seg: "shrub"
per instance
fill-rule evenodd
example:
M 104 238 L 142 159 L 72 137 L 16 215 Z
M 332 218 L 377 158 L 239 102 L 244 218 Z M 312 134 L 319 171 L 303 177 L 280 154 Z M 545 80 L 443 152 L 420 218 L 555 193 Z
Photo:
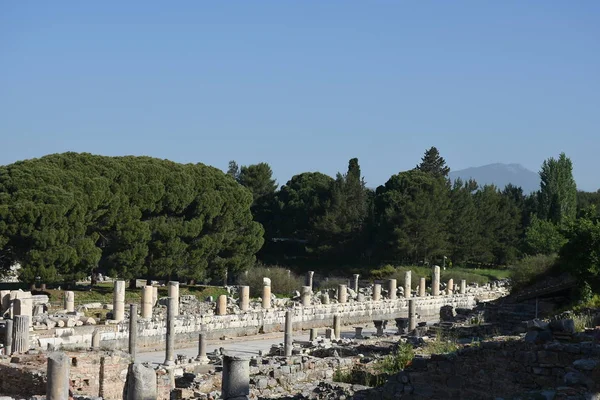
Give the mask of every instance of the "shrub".
M 376 280 L 380 280 L 388 278 L 390 278 L 394 275 L 396 271 L 395 267 L 389 264 L 386 265 L 381 267 L 381 268 L 370 270 L 369 274 L 372 279 Z
M 426 354 L 446 354 L 455 352 L 458 348 L 457 340 L 456 337 L 450 334 L 439 332 L 432 341 L 428 341 L 422 350 Z
M 240 279 L 240 284 L 250 286 L 250 295 L 253 297 L 261 297 L 263 288 L 263 277 L 267 277 L 271 279 L 271 289 L 273 294 L 279 295 L 290 296 L 295 290 L 299 291 L 304 283 L 303 279 L 292 273 L 288 273 L 288 270 L 277 266 L 272 267 L 258 266 L 250 270 L 247 275 L 243 275 Z
M 319 280 L 313 285 L 316 287 L 320 290 L 333 289 L 337 289 L 339 284 L 348 284 L 348 279 L 347 279 L 340 277 L 333 277 L 329 278 L 324 278 L 323 280 Z
M 408 366 L 413 359 L 415 354 L 412 345 L 408 343 L 401 343 L 391 354 L 387 355 L 380 360 L 377 365 L 376 369 L 381 373 L 394 374 L 403 370 L 407 366 Z
M 537 255 L 535 256 L 528 256 L 524 258 L 512 267 L 512 272 L 511 277 L 513 286 L 517 288 L 525 286 L 531 283 L 540 276 L 548 273 L 555 267 L 557 258 L 556 255 Z

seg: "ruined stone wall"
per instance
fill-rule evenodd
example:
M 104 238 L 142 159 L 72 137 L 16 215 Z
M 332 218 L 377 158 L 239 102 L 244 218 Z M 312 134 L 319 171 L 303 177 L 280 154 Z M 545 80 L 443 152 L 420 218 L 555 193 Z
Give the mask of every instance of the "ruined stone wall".
M 564 343 L 554 342 L 543 345 L 535 345 L 521 341 L 510 341 L 506 342 L 484 342 L 478 347 L 471 347 L 460 350 L 457 354 L 446 356 L 434 356 L 430 359 L 415 359 L 412 365 L 403 372 L 390 378 L 383 388 L 373 390 L 370 399 L 395 399 L 404 397 L 414 399 L 484 399 L 507 398 L 530 391 L 568 386 L 592 392 L 600 392 L 600 344 L 590 342 L 576 343 Z
M 38 394 L 44 394 L 46 391 L 46 371 L 40 369 L 40 365 L 45 366 L 46 359 L 45 356 L 39 356 L 31 359 L 29 364 L 17 364 L 11 363 L 9 358 L 0 359 L 0 395 L 5 395 L 29 397 Z

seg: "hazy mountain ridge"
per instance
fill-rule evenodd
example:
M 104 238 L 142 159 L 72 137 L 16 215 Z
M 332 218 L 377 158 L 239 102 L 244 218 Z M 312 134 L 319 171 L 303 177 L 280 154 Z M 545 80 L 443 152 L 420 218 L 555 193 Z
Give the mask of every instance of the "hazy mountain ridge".
M 480 186 L 487 184 L 493 184 L 502 189 L 509 184 L 521 187 L 526 194 L 539 190 L 540 186 L 540 177 L 537 173 L 527 169 L 519 164 L 511 164 L 495 163 L 478 167 L 473 167 L 455 171 L 451 171 L 449 175 L 451 180 L 453 181 L 459 178 L 465 181 L 469 179 L 475 179 Z

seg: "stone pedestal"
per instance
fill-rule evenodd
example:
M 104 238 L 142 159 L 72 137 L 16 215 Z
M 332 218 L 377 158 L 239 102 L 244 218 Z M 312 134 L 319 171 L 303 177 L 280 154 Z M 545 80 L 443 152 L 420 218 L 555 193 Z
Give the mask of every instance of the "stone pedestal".
M 379 336 L 383 336 L 384 334 L 384 321 L 382 320 L 374 320 L 373 322 L 376 329 L 376 335 Z
M 249 307 L 250 295 L 250 290 L 249 286 L 240 286 L 239 291 L 239 304 L 240 310 L 244 312 L 248 311 Z
M 227 313 L 227 296 L 223 294 L 218 297 L 217 306 L 217 310 L 216 314 L 220 316 L 226 315 Z
M 426 279 L 425 277 L 421 277 L 420 279 L 419 288 L 419 297 L 426 297 Z
M 127 376 L 126 389 L 126 395 L 125 400 L 153 400 L 158 398 L 156 371 L 152 368 L 143 366 L 144 365 L 135 363 L 130 365 Z
M 262 305 L 263 309 L 270 309 L 271 307 L 271 286 L 269 285 L 264 285 L 263 288 Z
M 13 307 L 13 315 L 18 315 L 25 316 L 29 317 L 28 321 L 31 327 L 32 326 L 33 318 L 32 320 L 33 310 L 32 304 L 33 305 L 31 297 L 26 298 L 22 297 L 14 300 Z
M 380 301 L 381 299 L 381 284 L 375 284 L 373 288 L 373 298 L 372 296 L 373 301 Z
M 146 286 L 142 288 L 141 311 L 141 317 L 144 319 L 151 319 L 153 314 L 153 286 Z
M 363 327 L 355 327 L 355 339 L 363 339 L 362 333 Z
M 69 370 L 71 362 L 70 358 L 63 353 L 49 353 L 47 360 L 47 375 L 46 398 L 48 400 L 65 400 L 69 398 L 69 389 L 70 385 Z
M 308 271 L 306 276 L 305 285 L 308 286 L 313 290 L 313 281 L 314 271 Z
M 436 265 L 437 266 L 433 266 L 432 271 L 432 295 L 435 296 L 439 296 L 440 284 L 440 267 Z
M 13 321 L 13 334 L 12 349 L 13 353 L 26 353 L 29 349 L 29 335 L 30 317 L 26 315 L 15 315 Z
M 360 275 L 358 274 L 353 274 L 353 290 L 358 293 L 359 287 L 359 279 Z
M 412 285 L 412 271 L 405 271 L 404 276 L 404 296 L 405 298 L 409 298 L 411 297 Z
M 5 349 L 5 355 L 11 355 L 12 353 L 12 349 L 13 329 L 13 321 L 9 319 L 10 320 L 6 320 L 5 327 L 4 337 L 5 337 L 4 345 Z
M 392 300 L 396 300 L 397 296 L 397 280 L 395 279 L 389 279 L 388 281 L 388 285 L 389 299 Z
M 311 303 L 311 290 L 310 286 L 303 286 L 301 290 L 301 301 L 303 306 L 309 306 Z
M 131 356 L 132 360 L 135 364 L 136 355 L 137 341 L 138 326 L 137 321 L 138 317 L 137 312 L 137 304 L 130 304 L 130 309 L 129 332 L 129 353 Z
M 341 339 L 341 317 L 338 315 L 334 315 L 333 324 L 334 334 L 336 338 L 337 339 Z
M 330 304 L 330 302 L 329 293 L 325 292 L 321 295 L 321 300 L 322 304 L 326 305 Z
M 398 330 L 398 334 L 400 334 L 401 335 L 406 333 L 406 330 L 408 326 L 408 318 L 395 318 L 396 326 Z
M 164 365 L 169 366 L 174 364 L 174 352 L 175 326 L 174 322 L 175 320 L 174 311 L 176 299 L 168 297 L 167 314 L 166 337 L 166 343 L 165 360 Z
M 318 335 L 318 329 L 316 328 L 311 328 L 309 332 L 309 341 L 313 341 L 317 339 Z
M 460 294 L 466 294 L 466 280 L 462 279 L 460 283 Z
M 292 354 L 293 345 L 292 338 L 293 326 L 292 311 L 286 311 L 285 318 L 284 346 L 284 355 L 289 358 Z
M 180 297 L 179 292 L 179 282 L 175 281 L 170 281 L 168 284 L 168 297 L 174 299 L 174 303 L 173 316 L 176 316 L 175 317 L 179 315 L 179 301 Z
M 223 361 L 222 384 L 222 391 L 221 396 L 223 400 L 233 400 L 244 399 L 248 397 L 250 392 L 249 377 L 249 360 L 241 357 L 228 356 L 224 356 Z
M 339 284 L 338 287 L 338 294 L 337 292 L 338 298 L 338 302 L 343 304 L 347 302 L 347 286 L 343 284 Z
M 325 335 L 326 339 L 336 339 L 333 328 L 325 328 Z
M 209 361 L 208 357 L 206 355 L 206 345 L 205 334 L 200 332 L 199 337 L 199 342 L 198 354 L 196 358 L 196 361 L 201 363 L 206 365 Z
M 120 322 L 124 320 L 125 289 L 125 281 L 120 280 L 114 282 L 113 297 L 113 320 Z
M 454 287 L 454 282 L 452 278 L 448 280 L 447 287 L 447 295 L 451 296 L 453 295 Z
M 416 319 L 416 300 L 412 299 L 410 300 L 409 301 L 409 310 L 408 315 L 409 323 L 408 327 L 410 333 L 411 332 L 415 329 L 416 329 L 417 324 Z
M 73 291 L 65 291 L 64 294 L 64 309 L 68 312 L 75 312 L 75 295 Z

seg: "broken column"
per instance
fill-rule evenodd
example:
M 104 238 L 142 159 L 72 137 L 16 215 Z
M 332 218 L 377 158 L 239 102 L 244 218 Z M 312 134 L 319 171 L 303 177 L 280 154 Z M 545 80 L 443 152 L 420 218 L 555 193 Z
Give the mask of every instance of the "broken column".
M 174 364 L 174 337 L 175 333 L 174 329 L 175 323 L 174 325 L 175 318 L 174 313 L 175 303 L 175 299 L 169 297 L 167 307 L 167 314 L 166 337 L 166 352 L 164 365 L 169 366 Z
M 301 292 L 301 302 L 303 306 L 309 306 L 311 302 L 311 290 L 310 286 L 303 286 Z
M 359 279 L 360 275 L 358 274 L 353 274 L 353 290 L 358 293 L 359 287 Z
M 293 345 L 292 340 L 292 333 L 293 329 L 292 322 L 292 311 L 286 311 L 285 316 L 285 320 L 284 343 L 284 355 L 289 358 L 292 354 Z
M 396 300 L 397 296 L 397 283 L 396 279 L 389 279 L 388 281 L 388 285 L 389 299 L 392 300 Z
M 408 318 L 395 318 L 396 325 L 398 334 L 400 334 L 401 335 L 406 333 L 406 331 L 408 324 Z
M 68 312 L 75 312 L 75 304 L 74 299 L 75 301 L 75 295 L 73 291 L 65 291 L 64 294 L 64 309 Z
M 179 282 L 177 281 L 169 281 L 168 286 L 168 297 L 174 299 L 174 303 L 173 316 L 175 317 L 179 315 Z
M 447 286 L 447 295 L 451 296 L 453 295 L 454 283 L 453 279 L 451 277 L 448 281 Z
M 245 358 L 233 356 L 224 356 L 223 360 L 222 381 L 222 387 L 221 396 L 223 400 L 239 400 L 248 398 L 250 390 L 249 379 L 249 360 Z
M 33 320 L 32 316 L 33 314 L 33 305 L 31 297 L 19 297 L 14 300 L 13 307 L 13 314 L 15 315 L 28 316 L 29 318 L 28 320 L 31 327 Z
M 208 363 L 209 360 L 206 354 L 206 345 L 205 334 L 201 332 L 199 335 L 199 342 L 198 354 L 195 360 L 201 363 Z
M 341 317 L 338 315 L 334 315 L 333 324 L 334 334 L 336 339 L 341 339 Z
M 309 341 L 313 341 L 317 339 L 318 335 L 318 329 L 316 328 L 311 328 L 309 332 Z
M 135 363 L 136 355 L 137 339 L 137 335 L 138 331 L 137 330 L 138 326 L 137 321 L 138 316 L 137 313 L 137 304 L 130 304 L 130 308 L 129 331 L 129 353 L 131 356 L 133 362 Z
M 249 286 L 240 286 L 239 295 L 239 304 L 240 310 L 244 312 L 248 311 L 250 298 L 250 290 Z
M 373 298 L 372 296 L 373 301 L 380 301 L 381 297 L 381 284 L 374 284 L 373 291 Z
M 153 289 L 152 296 L 152 306 L 155 307 L 158 301 L 158 287 L 154 286 L 151 288 Z
M 100 347 L 100 338 L 101 340 L 100 331 L 97 329 L 95 329 L 92 334 L 92 348 L 95 349 L 99 349 Z
M 412 287 L 411 286 L 412 282 L 411 281 L 412 271 L 408 270 L 410 271 L 405 271 L 404 276 L 404 297 L 406 298 L 410 298 L 411 296 Z
M 434 265 L 432 271 L 432 296 L 437 296 L 439 295 L 440 283 L 440 267 L 436 265 Z
M 332 328 L 325 328 L 325 338 L 328 339 L 335 339 L 334 329 Z
M 339 284 L 338 287 L 338 302 L 343 304 L 347 302 L 347 286 L 344 284 Z
M 153 286 L 144 286 L 142 290 L 141 309 L 141 317 L 144 319 L 151 319 L 153 314 Z
M 419 288 L 419 297 L 426 297 L 426 279 L 425 277 L 421 277 L 420 279 Z
M 126 395 L 125 400 L 153 400 L 158 398 L 157 381 L 155 369 L 136 363 L 130 365 L 127 376 L 126 389 Z
M 69 398 L 69 393 L 70 381 L 69 376 L 70 358 L 62 352 L 56 352 L 54 353 L 50 353 L 47 359 L 47 374 L 46 397 L 47 400 L 64 400 Z
M 325 305 L 328 305 L 330 302 L 329 293 L 327 292 L 323 292 L 321 296 L 321 303 Z
M 362 333 L 363 327 L 361 327 L 357 326 L 356 328 L 355 326 L 355 339 L 363 339 Z
M 409 325 L 408 327 L 409 333 L 416 329 L 416 324 L 417 326 L 416 319 L 416 300 L 410 298 L 409 303 L 409 309 L 408 313 Z
M 308 271 L 306 277 L 305 285 L 308 286 L 313 290 L 313 281 L 314 271 Z
M 113 297 L 113 320 L 119 322 L 124 319 L 124 314 L 125 292 L 125 281 L 120 280 L 114 282 Z
M 26 315 L 15 315 L 13 319 L 13 336 L 12 349 L 13 353 L 26 353 L 29 349 L 29 331 L 30 317 Z
M 4 337 L 5 337 L 4 345 L 5 349 L 5 355 L 10 355 L 12 354 L 12 350 L 13 328 L 13 321 L 9 319 L 10 320 L 6 320 L 5 327 Z
M 271 282 L 270 278 L 263 278 L 263 290 L 262 303 L 262 307 L 265 309 L 270 309 L 271 307 Z
M 376 334 L 377 336 L 381 336 L 384 334 L 383 325 L 384 320 L 374 320 L 373 322 L 376 329 Z
M 227 314 L 227 296 L 223 294 L 219 296 L 217 302 L 217 315 L 222 316 Z
M 460 285 L 460 294 L 466 294 L 466 280 L 464 279 L 462 279 Z

